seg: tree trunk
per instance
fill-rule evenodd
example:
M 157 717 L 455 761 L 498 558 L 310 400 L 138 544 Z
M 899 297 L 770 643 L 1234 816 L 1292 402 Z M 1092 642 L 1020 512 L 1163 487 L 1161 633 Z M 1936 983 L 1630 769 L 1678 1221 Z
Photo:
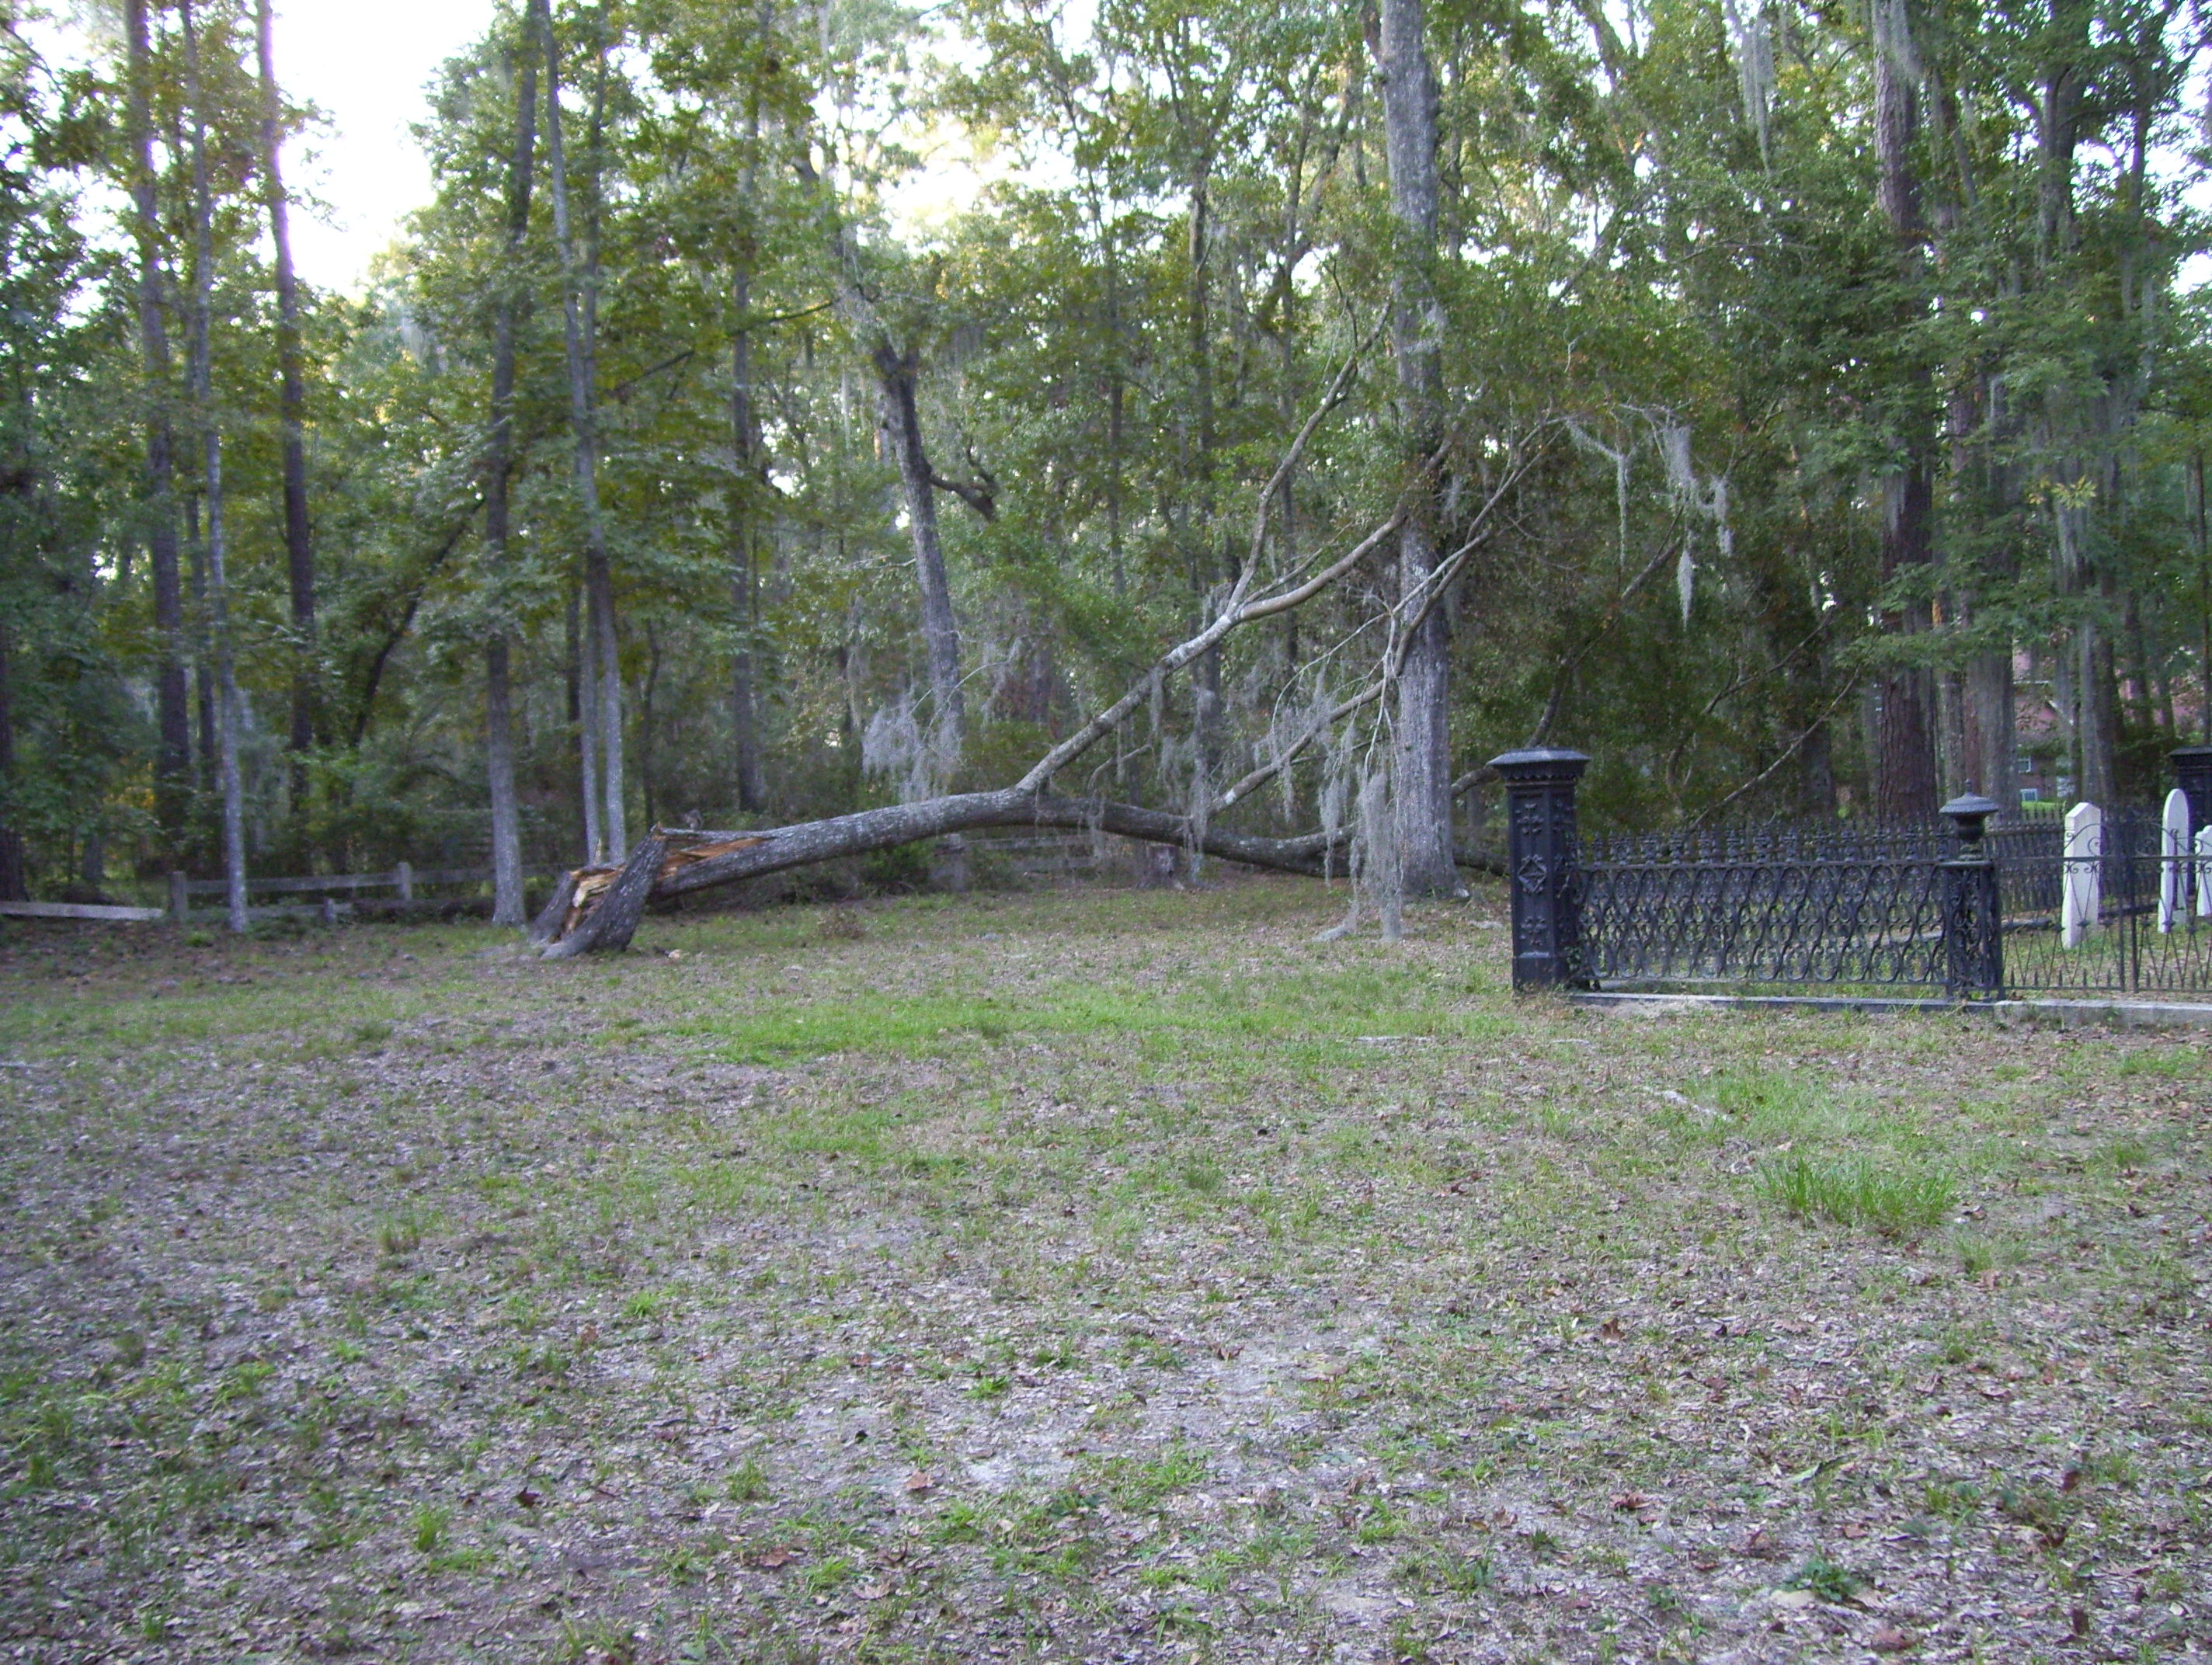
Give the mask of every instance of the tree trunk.
M 1970 790 L 1989 796 L 2009 810 L 2017 806 L 2016 740 L 2011 655 L 2008 653 L 1990 652 L 1975 655 L 1966 671 L 1967 759 L 1972 774 L 1966 783 Z
M 1437 84 L 1425 50 L 1423 0 L 1382 0 L 1379 52 L 1395 239 L 1392 290 L 1392 339 L 1401 392 L 1401 459 L 1409 487 L 1406 517 L 1399 531 L 1398 604 L 1415 623 L 1399 676 L 1395 769 L 1398 864 L 1405 890 L 1414 896 L 1463 893 L 1452 856 L 1449 714 L 1449 647 L 1444 608 L 1428 604 L 1437 563 L 1437 484 L 1434 455 L 1440 437 L 1443 317 L 1434 287 L 1439 209 Z
M 186 47 L 187 95 L 191 107 L 195 258 L 191 345 L 191 387 L 204 453 L 207 564 L 210 623 L 216 663 L 216 720 L 224 869 L 227 884 L 227 924 L 234 933 L 243 933 L 249 927 L 239 744 L 239 700 L 228 619 L 221 422 L 214 404 L 211 372 L 212 297 L 214 276 L 213 206 L 199 71 L 198 33 L 191 0 L 180 0 L 179 15 Z
M 0 900 L 13 901 L 27 899 L 23 842 L 15 823 L 13 804 L 16 781 L 12 696 L 11 644 L 7 619 L 0 616 Z
M 2077 629 L 2075 639 L 2077 696 L 2080 704 L 2077 734 L 2081 755 L 2079 796 L 2109 811 L 2116 805 L 2118 790 L 2117 765 L 2118 721 L 2116 658 L 2109 635 L 2098 623 L 2086 619 Z
M 534 162 L 537 80 L 535 56 L 525 43 L 516 88 L 515 125 L 507 189 L 507 232 L 495 319 L 486 489 L 486 541 L 493 573 L 493 617 L 486 651 L 486 753 L 495 889 L 493 924 L 520 927 L 526 921 L 510 687 L 510 645 L 503 586 L 510 560 L 510 487 L 513 465 L 513 414 L 518 329 L 528 300 L 528 286 L 520 266 L 527 229 Z
M 915 556 L 926 658 L 932 698 L 931 749 L 938 790 L 951 785 L 966 742 L 964 702 L 960 678 L 960 641 L 934 507 L 933 474 L 920 428 L 916 396 L 918 355 L 914 350 L 899 351 L 887 338 L 880 338 L 871 352 L 880 393 L 884 422 L 899 470 L 902 497 Z
M 1899 320 L 1899 331 L 1909 328 L 1922 311 L 1917 293 L 1923 263 L 1923 225 L 1911 151 L 1917 120 L 1911 46 L 1904 0 L 1875 0 L 1874 17 L 1878 198 L 1889 225 L 1905 295 Z M 1891 669 L 1881 681 L 1875 793 L 1877 812 L 1884 819 L 1913 820 L 1933 813 L 1939 801 L 1933 674 L 1917 666 Z M 1926 365 L 1916 357 L 1904 369 L 1898 389 L 1905 453 L 1885 483 L 1881 570 L 1886 585 L 1932 561 L 1931 480 L 1934 437 L 1931 378 Z M 1887 621 L 1893 633 L 1908 636 L 1923 633 L 1930 623 L 1928 601 L 1917 597 L 1900 606 Z
M 291 775 L 294 812 L 299 814 L 306 797 L 305 754 L 316 742 L 319 731 L 315 580 L 304 461 L 304 398 L 299 305 L 289 228 L 289 205 L 281 174 L 281 96 L 274 72 L 271 0 L 257 0 L 257 50 L 264 104 L 261 138 L 264 185 L 272 236 L 277 309 L 276 337 L 280 376 L 280 422 L 284 531 L 295 667 L 291 694 L 289 748 L 295 757 Z
M 599 818 L 605 848 L 618 860 L 626 854 L 622 709 L 617 628 L 598 479 L 599 452 L 593 386 L 598 253 L 595 238 L 580 258 L 573 234 L 560 112 L 559 53 L 551 23 L 550 0 L 534 0 L 547 70 L 545 129 L 556 234 L 563 269 L 564 336 L 578 497 L 585 524 L 584 594 L 586 626 L 585 723 L 592 737 L 586 745 L 586 776 L 592 773 L 589 754 L 596 749 L 600 801 Z M 594 100 L 592 162 L 596 176 L 599 114 Z
M 581 588 L 579 578 L 572 574 L 567 586 L 565 623 L 567 720 L 578 741 L 586 861 L 603 861 L 605 853 L 601 817 L 599 762 L 599 727 L 596 708 L 598 685 L 590 671 L 597 658 L 587 626 L 581 619 Z
M 745 150 L 738 189 L 744 223 L 742 249 L 732 276 L 732 475 L 729 507 L 732 599 L 741 635 L 731 667 L 732 743 L 737 805 L 742 813 L 758 813 L 765 805 L 766 795 L 759 711 L 760 617 L 757 570 L 759 509 L 765 486 L 759 459 L 759 431 L 754 407 L 750 302 L 751 268 L 757 254 L 757 169 L 761 122 L 761 72 L 756 66 L 747 82 Z M 765 53 L 774 22 L 773 7 L 763 3 L 756 15 L 760 48 Z
M 174 445 L 171 411 L 171 355 L 165 319 L 161 252 L 161 229 L 153 156 L 153 125 L 150 110 L 151 54 L 145 0 L 125 0 L 135 237 L 138 258 L 137 320 L 149 402 L 145 443 L 144 497 L 159 653 L 155 685 L 159 737 L 155 767 L 156 818 L 173 852 L 185 835 L 188 801 L 191 744 L 174 483 Z
M 763 831 L 707 831 L 657 836 L 644 842 L 577 926 L 547 949 L 550 957 L 564 957 L 626 946 L 647 902 L 772 873 L 988 827 L 1027 825 L 1099 830 L 1173 847 L 1191 842 L 1192 824 L 1179 815 L 1095 799 L 1066 799 L 1017 788 L 945 797 Z M 1340 871 L 1346 835 L 1315 834 L 1282 840 L 1209 828 L 1196 842 L 1207 854 L 1281 871 L 1318 876 L 1332 854 Z M 574 874 L 542 912 L 533 933 L 542 940 L 555 938 L 573 896 Z
M 757 430 L 752 405 L 749 272 L 741 266 L 733 276 L 732 301 L 738 319 L 732 343 L 732 395 L 731 410 L 733 456 L 730 501 L 730 528 L 732 599 L 741 635 L 732 665 L 732 719 L 738 807 L 747 814 L 763 809 L 766 797 L 757 699 L 759 608 L 755 503 L 760 490 Z

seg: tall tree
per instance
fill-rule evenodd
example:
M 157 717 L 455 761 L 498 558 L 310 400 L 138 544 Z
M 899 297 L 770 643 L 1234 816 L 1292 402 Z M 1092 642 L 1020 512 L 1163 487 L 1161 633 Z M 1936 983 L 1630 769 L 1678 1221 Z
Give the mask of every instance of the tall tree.
M 576 486 L 585 537 L 583 585 L 586 627 L 584 721 L 587 734 L 586 797 L 591 791 L 589 760 L 597 754 L 599 837 L 593 840 L 592 860 L 622 860 L 627 853 L 624 808 L 623 705 L 617 620 L 600 488 L 595 365 L 599 251 L 596 235 L 579 241 L 574 231 L 562 128 L 560 54 L 549 0 L 534 0 L 546 67 L 546 142 L 556 235 L 562 265 L 564 337 Z M 606 66 L 600 39 L 590 150 L 593 203 L 598 197 L 599 138 Z M 595 12 L 595 22 L 603 29 L 604 15 Z
M 7 621 L 0 617 L 0 901 L 21 900 L 27 896 L 24 842 L 18 824 L 14 799 L 21 786 L 17 772 L 10 634 Z
M 159 739 L 155 764 L 156 817 L 173 851 L 184 836 L 189 788 L 191 749 L 182 589 L 178 541 L 172 410 L 172 362 L 165 313 L 161 220 L 154 157 L 154 125 L 150 100 L 155 74 L 146 0 L 125 0 L 127 99 L 132 227 L 137 255 L 137 311 L 147 405 L 143 515 L 153 586 L 158 658 L 155 687 Z
M 765 807 L 766 793 L 759 720 L 760 604 L 758 564 L 758 502 L 765 487 L 759 460 L 759 431 L 754 394 L 752 282 L 758 255 L 758 153 L 763 115 L 758 68 L 748 79 L 738 205 L 739 246 L 731 276 L 731 431 L 733 464 L 728 496 L 732 596 L 740 635 L 732 662 L 731 698 L 732 744 L 738 807 L 749 815 Z M 765 56 L 773 21 L 771 6 L 762 4 L 757 14 L 757 56 Z
M 240 702 L 231 630 L 226 538 L 222 418 L 215 400 L 212 371 L 213 297 L 216 261 L 214 195 L 208 154 L 205 90 L 201 69 L 200 33 L 190 0 L 179 0 L 179 19 L 185 42 L 192 191 L 193 269 L 190 380 L 203 450 L 206 562 L 215 667 L 218 771 L 228 925 L 241 934 L 248 927 L 243 797 L 240 756 Z
M 505 235 L 498 273 L 485 492 L 485 538 L 492 574 L 492 616 L 486 646 L 486 757 L 494 873 L 494 924 L 520 927 L 526 921 L 511 695 L 510 623 L 501 587 L 510 564 L 510 489 L 514 463 L 514 415 L 518 331 L 530 292 L 523 266 L 534 169 L 537 59 L 526 39 L 516 66 L 514 134 L 507 185 Z
M 302 759 L 318 738 L 315 577 L 304 449 L 304 394 L 300 307 L 289 224 L 289 202 L 281 171 L 282 98 L 273 64 L 273 23 L 270 0 L 257 0 L 257 60 L 262 92 L 261 158 L 262 178 L 273 246 L 280 392 L 279 408 L 284 541 L 295 667 L 293 678 L 289 744 L 295 758 L 292 777 L 295 816 L 304 810 L 307 781 Z
M 1912 336 L 1920 314 L 1925 233 L 1915 157 L 1920 69 L 1905 0 L 1874 0 L 1875 133 L 1879 201 L 1893 243 L 1894 281 L 1899 296 L 1894 323 L 1901 367 L 1893 395 L 1896 456 L 1882 477 L 1881 574 L 1885 583 L 1910 591 L 1893 610 L 1893 626 L 1908 638 L 1926 632 L 1930 610 L 1924 574 L 1932 560 L 1933 395 L 1929 369 Z M 1876 805 L 1883 817 L 1906 821 L 1932 814 L 1940 798 L 1933 678 L 1926 665 L 1908 661 L 1893 665 L 1883 676 L 1879 693 Z
M 1409 630 L 1398 676 L 1395 782 L 1401 883 L 1410 895 L 1445 895 L 1462 892 L 1451 846 L 1449 647 L 1445 609 L 1431 592 L 1437 570 L 1438 447 L 1442 437 L 1442 356 L 1444 319 L 1434 283 L 1438 251 L 1437 87 L 1427 52 L 1423 0 L 1381 0 L 1378 62 L 1382 77 L 1394 224 L 1391 300 L 1392 342 L 1400 387 L 1401 453 L 1407 495 L 1407 513 L 1400 528 L 1397 582 L 1400 628 Z

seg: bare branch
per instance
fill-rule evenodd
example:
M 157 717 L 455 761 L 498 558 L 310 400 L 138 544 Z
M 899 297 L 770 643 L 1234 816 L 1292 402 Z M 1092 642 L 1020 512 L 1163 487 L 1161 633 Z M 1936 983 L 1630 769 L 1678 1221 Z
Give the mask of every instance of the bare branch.
M 1096 715 L 1076 733 L 1053 748 L 1016 783 L 1016 791 L 1040 791 L 1054 775 L 1109 733 L 1146 698 L 1153 680 L 1182 667 L 1243 623 L 1297 606 L 1358 563 L 1397 527 L 1403 515 L 1394 514 L 1341 559 L 1296 590 L 1260 603 L 1245 604 L 1241 600 L 1254 569 L 1249 566 L 1240 576 L 1228 606 L 1203 630 L 1170 649 L 1115 703 Z

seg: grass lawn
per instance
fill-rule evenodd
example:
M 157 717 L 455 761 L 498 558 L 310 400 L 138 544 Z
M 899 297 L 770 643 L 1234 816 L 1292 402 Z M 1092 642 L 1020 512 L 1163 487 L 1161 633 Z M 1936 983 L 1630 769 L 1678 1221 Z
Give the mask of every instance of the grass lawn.
M 1073 890 L 649 921 L 627 957 L 545 965 L 482 927 L 355 927 L 234 946 L 151 928 L 9 927 L 0 956 L 0 1658 L 36 1660 L 2150 1660 L 2212 1649 L 2212 1370 L 2208 1370 L 2208 1059 L 2203 1036 L 2008 1030 L 1962 1017 L 1617 1016 L 1509 996 L 1501 893 L 1413 914 L 1407 942 L 1314 941 L 1341 902 L 1297 881 L 1237 881 L 1200 894 Z

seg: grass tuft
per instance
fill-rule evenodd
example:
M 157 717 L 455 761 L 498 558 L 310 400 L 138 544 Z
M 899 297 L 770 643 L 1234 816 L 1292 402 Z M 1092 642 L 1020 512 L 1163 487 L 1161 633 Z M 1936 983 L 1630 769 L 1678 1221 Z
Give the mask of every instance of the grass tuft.
M 1845 1225 L 1869 1227 L 1887 1237 L 1912 1237 L 1941 1223 L 1954 1209 L 1957 1194 L 1955 1182 L 1947 1175 L 1933 1170 L 1902 1171 L 1881 1167 L 1864 1156 L 1853 1156 L 1824 1162 L 1796 1155 L 1759 1170 L 1760 1190 L 1788 1212 L 1807 1219 L 1823 1218 Z

